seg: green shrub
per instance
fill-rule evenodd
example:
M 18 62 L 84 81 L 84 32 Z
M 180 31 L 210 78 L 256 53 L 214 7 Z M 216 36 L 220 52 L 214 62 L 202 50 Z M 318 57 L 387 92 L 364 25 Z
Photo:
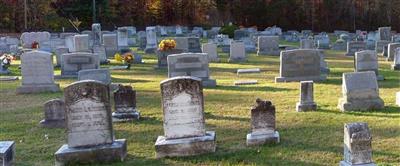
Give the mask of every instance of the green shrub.
M 231 38 L 235 37 L 234 36 L 234 31 L 238 29 L 238 26 L 231 24 L 233 25 L 227 25 L 222 27 L 220 31 L 221 34 L 225 34 L 229 36 Z

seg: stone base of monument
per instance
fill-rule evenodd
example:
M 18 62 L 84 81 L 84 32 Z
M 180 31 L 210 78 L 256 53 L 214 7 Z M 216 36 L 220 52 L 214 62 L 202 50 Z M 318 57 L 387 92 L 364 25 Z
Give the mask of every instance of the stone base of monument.
M 127 122 L 137 120 L 141 119 L 140 118 L 140 112 L 139 112 L 135 109 L 134 111 L 128 112 L 113 112 L 112 115 L 112 121 L 117 123 L 120 122 Z
M 40 121 L 40 125 L 43 127 L 50 128 L 65 128 L 66 125 L 64 124 L 66 123 L 65 120 L 49 120 L 43 119 L 45 120 Z
M 12 166 L 16 163 L 14 163 L 15 153 L 15 142 L 13 141 L 0 141 L 0 165 L 5 166 Z
M 68 74 L 54 75 L 54 79 L 66 79 L 77 78 L 78 76 L 76 72 L 76 75 L 72 74 L 70 75 Z
M 384 107 L 384 102 L 381 98 L 373 99 L 354 100 L 353 100 L 350 102 L 346 101 L 344 98 L 340 98 L 339 101 L 338 108 L 342 111 L 365 111 L 377 109 L 383 109 Z
M 276 51 L 259 51 L 257 52 L 257 56 L 264 55 L 279 56 L 280 54 L 280 50 Z
M 392 65 L 392 70 L 400 70 L 400 64 L 396 64 L 398 65 Z
M 147 55 L 148 54 L 156 53 L 157 48 L 145 48 L 144 51 Z
M 227 53 L 231 52 L 230 51 L 230 46 L 229 45 L 227 46 L 221 46 L 221 48 L 222 52 Z
M 207 79 L 209 80 L 202 80 L 202 83 L 203 87 L 216 87 L 217 83 L 216 84 L 216 80 L 212 79 Z
M 239 81 L 235 81 L 234 84 L 235 86 L 244 85 L 251 85 L 258 84 L 258 80 L 237 80 Z
M 330 73 L 330 69 L 328 68 L 321 68 L 321 73 L 324 74 L 329 74 Z
M 124 161 L 127 154 L 127 145 L 125 139 L 117 139 L 112 144 L 102 145 L 92 147 L 80 148 L 69 148 L 67 144 L 63 145 L 55 154 L 55 166 L 73 165 L 79 163 L 86 163 L 118 161 Z
M 230 58 L 229 57 L 228 62 L 247 62 L 247 59 L 245 58 L 238 58 L 232 59 L 234 58 Z
M 374 163 L 358 164 L 354 164 L 343 161 L 340 161 L 340 162 L 339 166 L 376 166 L 376 164 Z
M 247 138 L 246 142 L 247 146 L 262 145 L 262 144 L 271 143 L 278 143 L 280 142 L 280 138 L 279 133 L 278 131 L 274 131 L 276 132 L 270 134 L 254 135 L 250 133 L 246 135 L 248 136 L 245 138 Z
M 313 81 L 315 82 L 322 81 L 326 80 L 326 75 L 323 75 L 319 76 L 312 76 L 296 77 L 275 77 L 275 82 L 291 82 L 308 81 Z
M 303 103 L 297 102 L 296 105 L 296 111 L 299 112 L 315 111 L 317 110 L 317 104 L 315 102 L 311 103 Z
M 8 70 L 0 70 L 0 74 L 9 74 L 12 73 Z
M 127 66 L 112 66 L 108 68 L 111 70 L 125 70 L 129 67 Z
M 20 79 L 16 76 L 0 76 L 0 81 L 14 81 Z
M 163 136 L 159 136 L 155 144 L 156 154 L 156 158 L 170 157 L 185 156 L 190 156 L 202 154 L 215 152 L 216 148 L 216 133 L 213 131 L 207 131 L 205 136 L 174 139 L 167 139 Z
M 17 91 L 16 89 L 17 94 L 28 94 L 33 93 L 50 92 L 59 92 L 60 90 L 59 84 L 48 84 L 44 85 L 23 85 L 17 88 Z

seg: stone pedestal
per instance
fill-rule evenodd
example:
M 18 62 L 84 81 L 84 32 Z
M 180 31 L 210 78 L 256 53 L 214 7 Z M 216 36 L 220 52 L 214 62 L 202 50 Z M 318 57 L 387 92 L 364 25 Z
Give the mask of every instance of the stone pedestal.
M 15 151 L 15 142 L 13 141 L 0 141 L 0 165 L 5 166 L 10 166 L 14 165 Z
M 112 115 L 112 121 L 115 122 L 124 122 L 136 120 L 139 120 L 140 116 L 140 114 L 135 108 L 134 110 L 127 112 L 113 112 Z
M 48 120 L 44 119 L 40 121 L 40 125 L 43 127 L 50 128 L 65 128 L 65 120 Z
M 346 101 L 346 99 L 342 98 L 340 98 L 338 108 L 343 111 L 365 111 L 375 109 L 383 109 L 384 107 L 384 102 L 383 100 L 379 98 L 373 99 L 366 99 L 358 100 Z
M 59 84 L 50 84 L 46 85 L 23 85 L 17 88 L 17 94 L 26 94 L 33 93 L 50 92 L 59 92 L 60 90 Z
M 202 80 L 202 83 L 203 87 L 216 87 L 217 84 L 215 79 L 209 79 L 207 80 Z
M 392 70 L 400 70 L 400 64 L 393 64 L 392 66 Z
M 123 161 L 127 154 L 127 145 L 125 139 L 115 140 L 112 144 L 100 145 L 87 148 L 71 148 L 66 144 L 61 147 L 55 154 L 55 166 L 62 166 L 77 163 L 82 163 L 105 162 L 116 161 L 118 160 Z
M 314 111 L 316 111 L 317 107 L 317 104 L 315 102 L 309 103 L 303 103 L 297 102 L 296 105 L 296 111 L 299 112 Z
M 299 112 L 312 111 L 316 111 L 317 107 L 317 105 L 314 101 L 313 92 L 313 81 L 301 81 L 300 86 L 300 102 L 297 102 L 296 105 L 296 111 Z
M 191 137 L 187 138 L 171 139 L 167 139 L 163 136 L 159 136 L 155 144 L 156 154 L 156 158 L 170 157 L 185 156 L 191 156 L 200 154 L 209 153 L 215 152 L 216 148 L 216 135 L 214 131 L 207 131 L 205 136 Z
M 376 166 L 376 164 L 375 163 L 361 164 L 354 164 L 348 163 L 344 161 L 340 161 L 340 162 L 339 166 Z
M 318 76 L 309 76 L 293 77 L 275 77 L 275 82 L 296 82 L 301 81 L 312 80 L 317 82 L 326 80 L 327 77 L 325 75 L 322 75 Z
M 245 138 L 247 138 L 246 142 L 247 146 L 257 145 L 261 145 L 267 143 L 278 143 L 280 142 L 280 138 L 279 133 L 278 131 L 274 131 L 276 132 L 270 134 L 254 135 L 250 133 L 246 135 L 248 136 Z

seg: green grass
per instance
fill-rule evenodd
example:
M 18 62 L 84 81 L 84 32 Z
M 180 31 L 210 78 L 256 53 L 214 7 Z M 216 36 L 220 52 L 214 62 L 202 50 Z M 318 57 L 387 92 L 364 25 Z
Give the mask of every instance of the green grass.
M 155 159 L 154 143 L 157 137 L 163 134 L 162 117 L 159 82 L 167 78 L 167 70 L 154 70 L 153 67 L 156 63 L 155 55 L 144 55 L 145 64 L 135 65 L 128 71 L 112 71 L 113 82 L 132 85 L 137 91 L 137 105 L 143 117 L 140 121 L 113 125 L 116 138 L 126 138 L 128 142 L 128 156 L 125 162 L 108 163 L 103 165 L 338 165 L 339 161 L 343 159 L 343 124 L 350 122 L 368 122 L 372 134 L 373 160 L 380 165 L 400 165 L 400 108 L 395 106 L 395 92 L 400 91 L 400 72 L 390 70 L 390 63 L 380 58 L 380 72 L 387 80 L 379 82 L 381 98 L 385 101 L 385 109 L 366 112 L 342 113 L 337 108 L 337 103 L 341 93 L 341 83 L 342 73 L 353 71 L 353 57 L 345 57 L 343 52 L 333 51 L 326 51 L 326 58 L 331 71 L 326 81 L 315 83 L 314 92 L 318 108 L 317 112 L 299 113 L 295 111 L 295 105 L 299 97 L 299 83 L 275 83 L 273 78 L 279 74 L 279 56 L 257 56 L 253 54 L 248 55 L 249 59 L 248 63 L 227 63 L 228 54 L 220 53 L 222 63 L 210 63 L 211 77 L 217 80 L 218 86 L 214 88 L 205 88 L 204 93 L 207 130 L 214 130 L 217 134 L 217 149 L 215 153 L 191 157 Z M 43 103 L 50 99 L 63 96 L 62 92 L 24 95 L 16 95 L 15 91 L 21 81 L 1 82 L 0 91 L 1 108 L 0 115 L 0 140 L 16 140 L 16 165 L 29 166 L 34 165 L 41 166 L 54 165 L 54 154 L 59 147 L 66 142 L 66 135 L 63 129 L 47 129 L 39 127 L 38 123 L 43 117 Z M 276 107 L 276 125 L 281 137 L 281 143 L 274 145 L 266 145 L 258 147 L 246 147 L 246 135 L 250 130 L 250 108 L 258 97 L 263 99 L 270 100 Z M 236 68 L 253 68 L 261 68 L 262 73 L 236 76 Z M 237 87 L 233 86 L 233 82 L 238 79 L 257 79 L 260 84 Z M 73 79 L 55 80 L 63 88 L 74 81 Z M 11 68 L 15 76 L 20 74 L 17 62 Z M 59 74 L 61 69 L 56 68 L 54 73 Z M 120 65 L 113 60 L 111 65 Z M 44 135 L 49 135 L 47 140 Z

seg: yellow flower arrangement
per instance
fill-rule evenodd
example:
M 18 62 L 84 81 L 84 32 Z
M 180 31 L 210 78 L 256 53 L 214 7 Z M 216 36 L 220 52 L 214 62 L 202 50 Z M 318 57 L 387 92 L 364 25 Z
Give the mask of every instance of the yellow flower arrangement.
M 176 46 L 176 41 L 172 39 L 165 39 L 161 41 L 159 45 L 159 50 L 162 51 L 166 51 L 172 49 L 174 49 Z
M 124 60 L 122 56 L 118 53 L 117 52 L 114 56 L 114 59 L 117 61 L 122 62 Z

